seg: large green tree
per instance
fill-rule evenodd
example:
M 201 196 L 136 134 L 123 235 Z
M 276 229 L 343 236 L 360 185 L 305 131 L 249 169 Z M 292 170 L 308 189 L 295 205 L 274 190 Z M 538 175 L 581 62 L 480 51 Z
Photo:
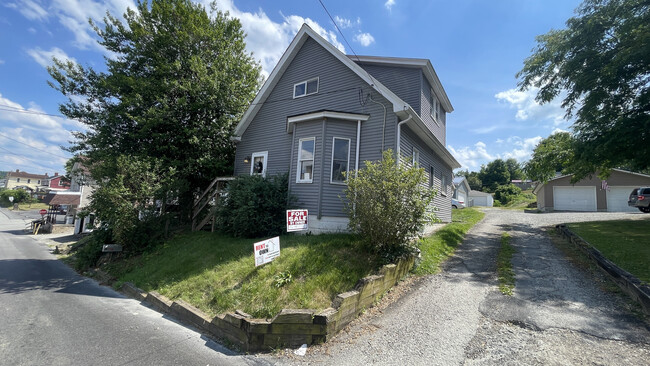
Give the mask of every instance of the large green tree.
M 565 29 L 555 30 L 537 37 L 537 45 L 530 57 L 525 60 L 523 69 L 516 75 L 520 78 L 519 86 L 523 90 L 533 87 L 539 88 L 536 98 L 537 102 L 545 103 L 561 96 L 568 118 L 574 118 L 575 156 L 580 163 L 576 165 L 576 177 L 583 177 L 597 170 L 605 171 L 618 166 L 627 166 L 638 171 L 650 167 L 650 0 L 585 0 L 577 10 L 576 16 L 568 19 Z
M 556 175 L 557 171 L 563 174 L 570 174 L 575 170 L 574 155 L 574 140 L 569 132 L 557 132 L 540 141 L 533 151 L 531 158 L 525 165 L 524 169 L 527 175 L 531 180 L 545 183 Z
M 136 10 L 128 9 L 123 22 L 108 13 L 101 28 L 91 20 L 100 42 L 112 56 L 106 59 L 106 71 L 99 71 L 70 62 L 57 61 L 48 70 L 53 80 L 50 85 L 69 98 L 60 108 L 61 112 L 68 117 L 82 122 L 88 127 L 87 131 L 78 133 L 71 150 L 87 157 L 86 164 L 103 176 L 93 177 L 101 184 L 112 179 L 118 172 L 98 167 L 103 164 L 116 167 L 118 159 L 127 156 L 139 161 L 154 160 L 159 172 L 173 176 L 174 196 L 180 198 L 182 208 L 188 211 L 194 193 L 207 185 L 214 177 L 230 173 L 233 165 L 234 147 L 230 139 L 237 121 L 258 90 L 260 79 L 260 67 L 245 49 L 244 35 L 240 22 L 217 10 L 213 2 L 210 11 L 188 0 L 138 1 Z M 173 188 L 168 185 L 160 189 L 167 190 Z M 153 192 L 160 196 L 170 193 Z
M 501 185 L 505 185 L 510 183 L 510 173 L 508 169 L 508 166 L 504 160 L 500 159 L 497 159 L 485 165 L 483 165 L 478 175 L 479 179 L 481 180 L 483 185 L 483 189 L 488 191 L 493 192 Z
M 510 159 L 505 160 L 505 163 L 507 168 L 510 175 L 510 180 L 520 180 L 524 178 L 524 173 L 521 165 L 517 160 L 513 158 L 508 158 Z

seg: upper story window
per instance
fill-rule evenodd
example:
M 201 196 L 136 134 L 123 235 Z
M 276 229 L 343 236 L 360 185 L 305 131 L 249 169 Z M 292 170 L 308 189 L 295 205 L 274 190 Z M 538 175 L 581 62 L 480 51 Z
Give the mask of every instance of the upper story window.
M 446 196 L 447 196 L 447 177 L 444 173 L 442 174 L 441 175 L 441 195 Z
M 430 114 L 433 119 L 437 124 L 439 121 L 439 103 L 433 91 L 432 89 L 429 97 L 430 107 Z
M 20 182 L 20 178 L 16 178 L 16 182 L 19 183 Z
M 350 146 L 350 139 L 340 138 L 334 137 L 333 140 L 332 156 L 332 160 L 331 183 L 345 183 L 346 179 L 345 175 L 348 171 L 349 166 Z
M 27 179 L 27 182 L 28 184 L 31 183 L 31 179 Z
M 295 98 L 304 96 L 312 94 L 318 93 L 319 83 L 319 79 L 318 77 L 300 83 L 294 84 L 294 93 L 293 97 Z
M 418 149 L 414 147 L 412 153 L 412 166 L 415 167 L 419 167 L 419 151 Z
M 300 139 L 299 142 L 297 176 L 296 183 L 311 183 L 313 179 L 314 154 L 315 148 L 315 138 L 311 137 L 313 138 Z

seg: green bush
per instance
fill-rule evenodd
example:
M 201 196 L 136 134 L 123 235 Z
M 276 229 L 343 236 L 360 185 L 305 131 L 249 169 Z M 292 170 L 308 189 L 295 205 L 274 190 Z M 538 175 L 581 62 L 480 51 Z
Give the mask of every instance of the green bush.
M 518 187 L 512 184 L 505 185 L 499 186 L 496 190 L 494 194 L 494 198 L 499 201 L 501 205 L 506 205 L 513 201 L 521 194 L 522 190 Z
M 105 244 L 110 244 L 112 240 L 112 234 L 110 230 L 104 229 L 96 229 L 88 236 L 81 239 L 77 244 L 80 247 L 75 255 L 75 268 L 78 270 L 83 270 L 89 268 L 94 267 L 102 254 L 102 246 Z
M 288 173 L 264 178 L 258 175 L 246 176 L 240 176 L 231 182 L 225 195 L 220 199 L 216 209 L 216 216 L 218 225 L 223 232 L 238 237 L 254 238 L 280 235 L 286 231 L 286 224 L 285 220 L 286 210 L 292 202 L 288 192 Z
M 12 204 L 17 203 L 30 203 L 32 200 L 28 192 L 21 189 L 14 190 L 3 190 L 0 194 L 0 204 L 4 206 L 8 206 Z M 14 197 L 13 203 L 9 199 L 9 197 Z
M 396 164 L 392 150 L 384 151 L 382 161 L 374 163 L 366 160 L 364 168 L 359 170 L 356 177 L 351 173 L 348 178 L 348 186 L 345 192 L 346 197 L 345 208 L 349 218 L 349 228 L 354 232 L 358 233 L 364 242 L 379 253 L 384 260 L 391 261 L 409 252 L 412 248 L 412 238 L 416 237 L 425 224 L 436 218 L 430 205 L 435 195 L 435 190 L 428 188 L 428 180 L 422 168 L 409 167 L 404 164 Z

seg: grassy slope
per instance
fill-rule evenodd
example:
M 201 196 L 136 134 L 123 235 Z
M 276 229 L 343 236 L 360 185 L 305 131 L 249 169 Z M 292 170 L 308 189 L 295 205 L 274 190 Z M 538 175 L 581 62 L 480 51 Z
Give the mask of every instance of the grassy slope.
M 374 256 L 369 256 L 352 235 L 292 236 L 281 236 L 281 256 L 272 262 L 260 267 L 254 267 L 253 244 L 256 240 L 232 238 L 209 233 L 199 232 L 176 237 L 154 252 L 122 263 L 108 269 L 122 281 L 130 281 L 146 291 L 154 290 L 172 299 L 181 298 L 191 303 L 211 315 L 240 309 L 256 317 L 271 317 L 284 308 L 307 308 L 322 309 L 328 307 L 336 294 L 350 290 L 359 279 L 377 270 L 379 265 Z M 275 286 L 290 275 L 292 280 L 282 287 Z
M 650 283 L 650 220 L 636 221 L 629 221 L 622 220 L 618 221 L 609 221 L 582 223 L 575 223 L 567 225 L 571 230 L 583 238 L 600 251 L 609 259 L 625 270 L 631 273 L 645 283 Z
M 256 317 L 272 317 L 283 308 L 303 308 L 322 309 L 330 306 L 333 298 L 338 294 L 352 289 L 359 279 L 375 272 L 379 267 L 379 261 L 351 235 L 338 234 L 334 235 L 304 236 L 290 235 L 281 237 L 281 256 L 271 263 L 254 268 L 253 244 L 256 240 L 235 238 L 203 232 L 185 234 L 174 238 L 153 252 L 110 265 L 106 270 L 123 282 L 129 281 L 146 291 L 156 291 L 172 299 L 181 298 L 211 315 L 239 309 Z M 450 256 L 462 240 L 467 231 L 485 215 L 476 209 L 453 210 L 453 222 L 421 242 L 423 262 L 415 273 L 422 275 L 437 272 L 440 263 Z M 282 286 L 277 286 L 289 278 L 289 282 Z

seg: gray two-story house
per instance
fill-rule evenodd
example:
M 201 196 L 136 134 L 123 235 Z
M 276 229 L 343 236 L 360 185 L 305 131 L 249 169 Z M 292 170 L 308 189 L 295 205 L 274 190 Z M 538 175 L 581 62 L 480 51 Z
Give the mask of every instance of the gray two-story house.
M 309 211 L 309 228 L 314 232 L 346 230 L 347 219 L 341 198 L 346 185 L 344 172 L 350 172 L 363 167 L 363 161 L 379 161 L 384 150 L 391 149 L 407 164 L 416 164 L 425 169 L 431 186 L 439 192 L 434 202 L 438 217 L 445 222 L 451 221 L 452 170 L 461 166 L 445 147 L 446 116 L 453 108 L 429 60 L 360 56 L 346 56 L 309 27 L 304 24 L 268 78 L 235 130 L 236 152 L 235 175 L 256 174 L 267 176 L 289 172 L 289 191 L 296 197 L 298 206 Z

